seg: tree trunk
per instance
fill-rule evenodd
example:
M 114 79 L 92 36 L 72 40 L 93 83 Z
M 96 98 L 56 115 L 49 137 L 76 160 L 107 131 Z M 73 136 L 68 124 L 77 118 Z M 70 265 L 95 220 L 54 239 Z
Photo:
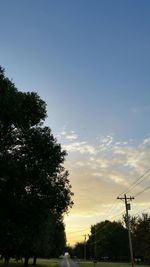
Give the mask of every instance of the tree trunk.
M 9 261 L 9 257 L 7 256 L 5 256 L 4 260 L 4 264 L 7 265 L 8 265 Z
M 33 258 L 33 264 L 32 265 L 36 266 L 37 257 L 35 255 Z
M 28 265 L 29 257 L 27 256 L 25 256 L 24 265 L 24 267 L 27 267 Z

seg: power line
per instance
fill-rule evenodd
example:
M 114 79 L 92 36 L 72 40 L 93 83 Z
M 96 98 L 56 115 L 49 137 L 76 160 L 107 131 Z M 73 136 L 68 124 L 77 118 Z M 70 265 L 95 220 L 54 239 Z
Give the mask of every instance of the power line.
M 110 221 L 106 221 L 106 224 L 102 225 L 104 226 L 100 228 L 102 229 L 98 229 L 100 230 L 95 233 L 91 235 L 93 236 L 105 228 L 106 228 L 107 224 L 109 224 Z M 93 242 L 89 242 L 86 244 L 90 245 L 94 245 L 96 242 L 96 244 L 100 241 L 102 240 L 100 239 L 98 240 L 94 240 Z M 119 214 L 118 215 L 111 217 L 114 218 L 123 214 L 124 214 L 124 210 Z M 115 230 L 115 229 L 112 231 L 112 234 Z
M 86 228 L 84 228 L 84 229 L 71 232 L 71 234 L 74 233 L 82 232 L 88 230 L 89 230 L 90 227 Z M 69 232 L 68 231 L 68 233 L 69 233 Z
M 132 215 L 132 217 L 138 215 L 138 214 L 143 212 L 148 209 L 150 209 L 150 206 L 146 208 L 141 210 L 136 213 Z M 97 231 L 95 232 L 97 233 L 93 233 L 92 236 L 96 236 L 94 235 L 98 233 L 103 229 L 104 229 L 109 222 L 109 221 L 104 225 L 103 226 L 103 227 Z M 94 244 L 99 242 L 100 241 L 102 240 L 100 239 L 98 240 L 96 240 L 92 242 L 88 242 L 87 245 L 94 245 Z M 119 216 L 124 214 L 125 213 L 123 209 L 122 212 L 117 215 L 114 216 L 109 219 L 113 219 Z M 75 239 L 71 239 L 70 241 L 74 241 L 79 242 Z M 81 240 L 80 242 L 82 242 Z
M 101 221 L 106 220 L 106 217 L 109 217 L 112 212 L 114 213 L 115 208 L 114 210 L 114 208 L 118 207 L 119 203 L 118 204 L 117 200 L 115 200 L 110 207 L 109 206 L 104 214 L 103 213 L 101 220 L 100 218 Z M 118 215 L 114 216 L 112 217 L 115 217 L 120 216 Z M 116 203 L 117 201 L 117 205 L 115 205 Z
M 96 231 L 97 232 L 92 233 L 92 236 L 98 235 L 96 234 L 98 233 L 107 225 L 103 225 L 103 227 Z M 110 218 L 111 219 L 113 219 L 119 216 L 124 214 L 124 210 L 122 210 L 121 213 L 118 214 Z M 109 224 L 109 220 L 104 220 L 107 221 L 108 221 Z M 96 240 L 96 242 L 97 242 L 97 241 Z M 94 243 L 95 243 L 95 242 L 94 241 Z
M 150 186 L 147 187 L 135 195 L 136 198 L 138 196 L 150 188 Z
M 139 184 L 145 179 L 145 175 L 149 173 L 150 171 L 150 169 L 147 169 L 137 180 L 130 185 L 128 189 L 119 195 L 118 198 L 122 195 L 121 194 L 127 193 L 129 192 Z M 105 213 L 102 217 L 103 219 L 105 215 L 105 217 L 111 214 L 114 209 L 114 206 L 116 209 L 116 200 L 115 200 L 110 208 L 109 206 Z M 71 232 L 70 234 L 82 232 L 88 230 L 89 230 L 90 227 L 86 228 L 84 228 L 84 229 Z M 148 187 L 138 193 L 136 196 L 138 196 L 148 189 L 150 188 L 150 186 L 148 186 Z M 121 214 L 111 217 L 110 219 L 112 219 L 119 216 L 120 215 L 124 213 L 122 211 Z M 95 235 L 100 231 L 98 231 L 93 234 Z
M 71 238 L 74 238 L 75 236 L 82 237 L 84 235 L 83 232 L 78 234 L 72 234 L 74 235 L 69 234 L 67 235 Z
M 126 214 L 126 220 L 128 232 L 129 242 L 130 253 L 131 261 L 131 266 L 134 267 L 134 260 L 133 253 L 132 242 L 130 228 L 129 216 L 128 211 L 131 209 L 130 206 L 129 200 L 130 202 L 133 198 L 134 200 L 134 197 L 127 197 L 125 193 L 124 196 L 125 197 L 117 197 L 117 199 L 124 200 L 125 204 Z
M 98 231 L 93 234 L 92 235 L 92 236 L 96 236 L 97 233 L 104 229 L 109 222 L 107 220 L 106 224 L 105 224 L 101 227 L 102 228 L 98 230 L 100 231 Z M 93 242 L 88 242 L 88 245 L 94 245 L 98 243 L 98 242 L 102 240 L 98 239 L 100 240 L 96 240 L 96 237 Z M 95 246 L 94 248 L 96 248 Z
M 129 192 L 139 184 L 147 177 L 144 176 L 150 172 L 150 168 L 148 169 L 140 176 L 139 177 L 139 178 L 130 185 L 128 189 L 127 187 L 127 190 L 123 191 L 118 197 L 122 196 L 121 195 L 129 193 Z
M 119 204 L 116 199 L 111 206 L 112 207 L 108 207 L 108 208 L 104 214 L 105 215 L 102 215 L 101 221 L 105 219 L 102 218 L 105 218 L 109 216 L 112 212 L 113 211 L 113 207 L 115 207 L 117 207 Z M 91 226 L 90 227 L 81 229 L 82 230 L 72 231 L 74 232 L 70 231 L 70 235 L 71 234 L 82 232 L 88 230 L 90 230 Z M 117 205 L 115 206 L 115 203 L 117 202 Z
M 126 191 L 122 192 L 118 197 L 122 196 L 121 195 L 129 192 L 139 184 L 146 178 L 145 176 L 150 172 L 150 168 L 148 169 L 134 182 L 128 187 Z M 103 220 L 103 218 L 109 216 L 114 210 L 118 205 L 118 203 L 116 206 L 116 200 L 115 200 L 112 205 L 112 206 L 107 209 L 104 215 L 103 215 L 101 220 Z M 90 227 L 86 228 L 79 230 L 71 232 L 70 234 L 78 233 L 83 232 L 87 230 L 89 230 Z M 150 186 L 148 186 L 148 187 L 141 191 L 137 194 L 135 195 L 138 196 L 150 188 Z M 109 219 L 112 219 L 119 216 L 120 215 L 124 213 L 122 211 L 121 214 L 117 215 L 114 216 Z M 98 231 L 94 233 L 94 235 L 98 233 L 100 231 Z
M 106 211 L 102 217 L 102 220 L 105 216 L 106 217 L 107 212 L 109 214 L 111 212 L 117 201 L 116 199 L 112 204 L 110 208 L 109 206 Z
M 132 215 L 132 217 L 139 214 L 140 213 L 144 212 L 145 210 L 150 209 L 150 206 L 148 207 L 143 210 L 143 209 Z
M 109 206 L 108 208 L 102 217 L 101 222 L 103 219 L 103 218 L 107 217 L 112 213 L 113 209 L 113 208 L 118 206 L 119 204 L 116 199 L 112 204 L 110 208 Z M 89 228 L 84 228 L 84 229 L 71 232 L 70 233 L 70 234 L 69 233 L 68 231 L 69 236 L 71 233 L 72 234 L 82 232 L 87 231 L 85 230 L 90 230 L 91 227 L 87 227 Z M 116 215 L 110 218 L 111 219 L 116 217 L 120 215 Z M 115 206 L 115 205 L 117 201 L 117 205 Z
M 121 213 L 120 213 L 116 215 L 111 217 L 110 219 L 113 219 L 119 216 L 124 214 L 124 210 L 122 210 Z M 134 216 L 140 213 L 146 211 L 144 210 L 150 209 L 150 207 L 145 208 L 143 211 L 143 209 L 132 215 L 133 216 Z M 91 235 L 94 236 L 102 230 L 106 225 L 105 225 L 100 229 L 96 231 L 96 232 Z M 96 243 L 94 242 L 98 243 L 100 240 L 95 240 L 97 241 L 90 242 L 88 242 L 88 245 L 93 245 Z M 76 241 L 76 239 L 71 239 L 71 241 Z M 81 233 L 81 230 L 80 231 Z
M 109 217 L 113 212 L 114 214 L 114 212 L 118 206 L 120 204 L 118 203 L 116 204 L 117 199 L 116 201 L 115 199 L 115 201 L 111 207 L 112 208 L 109 208 L 108 212 L 105 213 L 105 217 Z M 104 216 L 103 215 L 103 217 L 104 217 Z
M 110 218 L 111 219 L 113 219 L 119 216 L 124 214 L 124 210 L 122 210 L 121 213 Z

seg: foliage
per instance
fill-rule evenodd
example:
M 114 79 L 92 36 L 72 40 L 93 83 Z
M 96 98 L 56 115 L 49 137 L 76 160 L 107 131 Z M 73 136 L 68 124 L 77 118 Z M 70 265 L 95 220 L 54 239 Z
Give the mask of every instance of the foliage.
M 103 221 L 95 225 L 91 226 L 91 233 L 87 241 L 86 248 L 86 254 L 88 259 L 95 259 L 105 261 L 105 260 L 114 261 L 130 261 L 129 248 L 128 236 L 128 232 L 126 226 L 125 219 L 124 217 L 124 221 L 113 222 L 107 221 Z M 147 214 L 142 214 L 142 216 L 132 217 L 129 218 L 130 222 L 130 226 L 132 238 L 134 257 L 149 264 L 150 260 L 150 216 Z M 84 258 L 84 243 L 77 243 L 74 248 L 72 254 L 80 258 Z
M 144 261 L 150 260 L 150 216 L 147 214 L 142 214 L 142 216 L 135 217 L 134 220 L 134 228 L 132 227 L 133 242 L 134 250 L 135 257 L 139 257 Z M 133 226 L 133 221 L 131 217 L 131 226 L 132 224 Z
M 25 256 L 27 258 L 32 255 L 36 250 L 36 246 L 39 251 L 39 238 L 46 236 L 44 232 L 48 230 L 44 225 L 49 223 L 49 218 L 55 216 L 55 221 L 57 226 L 61 222 L 63 213 L 67 211 L 73 204 L 71 198 L 72 194 L 67 172 L 62 165 L 64 163 L 66 152 L 61 149 L 61 146 L 53 136 L 49 127 L 44 127 L 43 122 L 46 116 L 46 104 L 35 92 L 25 93 L 18 91 L 14 84 L 5 76 L 4 70 L 0 67 L 0 208 L 1 212 L 0 223 L 0 253 L 7 258 L 16 254 Z
M 85 246 L 84 242 L 80 242 L 76 243 L 76 244 L 74 248 L 74 254 L 77 258 L 84 259 L 84 250 Z
M 87 246 L 89 243 L 91 254 L 95 257 L 99 259 L 102 259 L 106 257 L 112 260 L 116 260 L 123 259 L 128 256 L 128 238 L 127 231 L 123 226 L 121 222 L 117 222 L 103 221 L 91 227 L 91 234 L 88 241 Z

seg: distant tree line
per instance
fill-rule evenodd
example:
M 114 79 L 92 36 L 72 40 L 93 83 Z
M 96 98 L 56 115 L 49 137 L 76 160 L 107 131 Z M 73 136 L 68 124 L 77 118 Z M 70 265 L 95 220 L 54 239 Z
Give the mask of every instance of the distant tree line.
M 62 252 L 66 244 L 65 228 L 63 222 L 63 214 L 73 205 L 71 187 L 68 177 L 68 173 L 63 166 L 66 154 L 52 134 L 50 128 L 43 125 L 44 120 L 47 116 L 46 109 L 46 103 L 34 92 L 24 92 L 18 91 L 13 82 L 8 79 L 5 75 L 4 69 L 0 66 L 0 255 L 5 259 L 5 263 L 9 262 L 10 257 L 15 257 L 17 258 L 24 257 L 24 265 L 28 266 L 28 261 L 30 257 L 34 258 L 34 265 L 38 256 L 42 257 L 59 256 Z
M 91 226 L 91 232 L 86 243 L 86 255 L 87 259 L 95 260 L 112 261 L 129 261 L 130 257 L 128 237 L 128 229 L 127 231 L 125 220 L 119 221 L 114 221 L 112 222 L 107 220 L 96 224 L 96 225 Z M 134 217 L 130 217 L 131 232 L 133 245 L 133 249 L 135 261 L 150 262 L 150 216 L 147 214 L 143 214 L 140 216 Z M 70 254 L 79 258 L 84 258 L 85 248 L 85 242 L 80 242 L 76 243 L 74 247 L 68 249 L 70 250 Z

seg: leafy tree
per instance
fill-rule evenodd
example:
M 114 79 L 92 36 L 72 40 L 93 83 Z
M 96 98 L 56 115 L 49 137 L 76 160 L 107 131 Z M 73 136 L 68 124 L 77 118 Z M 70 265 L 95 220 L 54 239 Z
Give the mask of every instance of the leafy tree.
M 84 242 L 79 242 L 75 244 L 74 251 L 74 255 L 79 258 L 82 259 L 84 258 L 84 249 L 85 245 Z
M 57 220 L 57 223 L 53 223 L 53 232 L 50 236 L 49 243 L 49 248 L 47 256 L 50 257 L 57 258 L 61 255 L 64 254 L 66 245 L 66 240 L 65 227 L 62 221 L 63 220 Z
M 49 214 L 58 218 L 62 218 L 62 214 L 68 210 L 73 204 L 71 198 L 72 194 L 67 172 L 62 165 L 65 159 L 66 152 L 62 150 L 60 145 L 53 136 L 49 127 L 45 127 L 42 125 L 46 115 L 46 104 L 35 92 L 27 93 L 19 92 L 15 86 L 5 75 L 4 70 L 0 67 L 0 208 L 1 212 L 0 223 L 0 251 L 8 261 L 9 257 L 15 254 L 23 255 L 25 258 L 25 265 L 27 265 L 29 257 L 34 253 L 36 246 L 39 247 L 39 239 L 43 233 L 43 228 L 49 219 Z
M 51 214 L 49 217 L 49 219 L 45 222 L 45 226 L 44 227 L 42 232 L 41 230 L 40 238 L 38 237 L 36 244 L 35 242 L 35 246 L 33 249 L 34 260 L 33 261 L 33 265 L 36 265 L 36 260 L 37 256 L 44 258 L 46 257 L 47 258 L 52 257 L 56 258 L 58 257 L 65 252 L 66 241 L 66 237 L 64 224 L 62 218 L 59 218 Z
M 135 257 L 139 257 L 144 261 L 149 260 L 150 258 L 150 216 L 147 214 L 142 214 L 142 216 L 137 217 L 136 220 L 136 226 L 134 229 L 133 235 L 134 237 L 134 247 Z
M 91 227 L 91 234 L 88 241 L 88 246 L 92 247 L 91 248 L 91 251 L 93 255 L 100 259 L 104 257 L 107 257 L 114 260 L 125 259 L 128 255 L 128 238 L 127 231 L 123 226 L 121 222 L 117 222 L 103 221 Z

